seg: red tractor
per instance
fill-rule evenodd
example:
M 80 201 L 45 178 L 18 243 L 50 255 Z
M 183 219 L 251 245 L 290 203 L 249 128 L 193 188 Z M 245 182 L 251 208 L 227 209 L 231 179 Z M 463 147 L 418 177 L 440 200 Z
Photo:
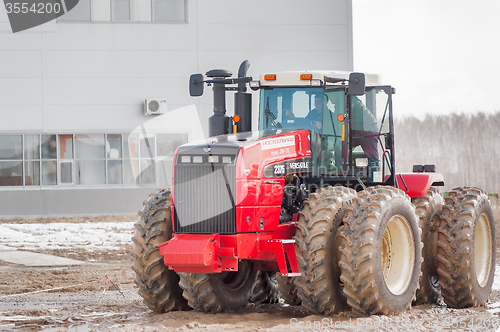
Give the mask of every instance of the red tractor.
M 208 312 L 220 312 L 238 309 L 250 303 L 276 300 L 277 288 L 287 303 L 301 304 L 315 314 L 330 314 L 349 308 L 361 315 L 404 311 L 414 303 L 437 302 L 441 295 L 447 306 L 458 308 L 481 305 L 486 301 L 491 290 L 495 267 L 495 225 L 488 197 L 481 189 L 469 187 L 456 188 L 444 199 L 436 188 L 444 185 L 444 180 L 433 165 L 415 165 L 412 173 L 396 173 L 395 166 L 392 96 L 395 90 L 391 86 L 379 85 L 373 77 L 362 74 L 324 71 L 282 72 L 262 75 L 258 81 L 246 76 L 248 61 L 241 64 L 237 79 L 227 70 L 210 70 L 206 75 L 196 74 L 190 77 L 191 96 L 202 96 L 205 83 L 213 86 L 214 114 L 209 120 L 209 139 L 180 146 L 175 153 L 172 190 L 158 189 L 148 200 L 141 211 L 134 238 L 133 265 L 140 294 L 149 307 L 158 312 L 193 308 Z M 258 130 L 252 131 L 251 94 L 246 92 L 248 84 L 252 90 L 260 90 Z M 235 117 L 226 116 L 225 91 L 235 91 Z

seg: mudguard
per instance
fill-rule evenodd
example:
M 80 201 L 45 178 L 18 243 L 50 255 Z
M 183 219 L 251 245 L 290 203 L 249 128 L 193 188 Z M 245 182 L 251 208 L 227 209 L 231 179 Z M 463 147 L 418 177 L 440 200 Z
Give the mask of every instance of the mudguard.
M 396 175 L 397 183 L 396 187 L 402 190 L 411 197 L 424 197 L 432 185 L 433 186 L 444 186 L 444 178 L 442 174 L 438 173 L 401 173 Z

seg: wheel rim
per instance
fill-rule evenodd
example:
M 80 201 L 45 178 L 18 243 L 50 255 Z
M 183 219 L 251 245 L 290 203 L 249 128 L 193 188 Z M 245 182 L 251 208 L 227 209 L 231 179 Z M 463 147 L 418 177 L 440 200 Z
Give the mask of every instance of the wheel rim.
M 480 286 L 483 287 L 487 284 L 489 277 L 491 269 L 491 259 L 493 254 L 491 229 L 489 219 L 487 215 L 484 213 L 479 216 L 476 228 L 474 244 L 474 253 L 475 269 L 477 281 Z
M 389 290 L 395 295 L 399 295 L 405 292 L 411 280 L 413 273 L 415 256 L 414 247 L 414 240 L 410 225 L 406 218 L 401 215 L 394 215 L 389 221 L 384 231 L 381 254 L 382 254 L 382 270 L 385 283 Z

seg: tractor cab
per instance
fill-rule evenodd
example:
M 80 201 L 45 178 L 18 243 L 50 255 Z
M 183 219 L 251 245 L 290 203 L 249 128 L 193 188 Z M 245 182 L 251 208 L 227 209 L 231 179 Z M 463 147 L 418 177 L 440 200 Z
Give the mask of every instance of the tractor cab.
M 358 87 L 358 91 L 354 91 L 353 84 L 357 78 L 351 78 L 348 72 L 289 72 L 261 75 L 259 81 L 249 82 L 252 89 L 260 89 L 259 130 L 273 129 L 286 131 L 296 129 L 308 129 L 310 133 L 313 183 L 319 177 L 326 183 L 355 182 L 363 187 L 378 184 L 394 185 L 394 169 L 392 109 L 393 87 L 378 85 L 376 76 L 367 75 L 364 87 Z

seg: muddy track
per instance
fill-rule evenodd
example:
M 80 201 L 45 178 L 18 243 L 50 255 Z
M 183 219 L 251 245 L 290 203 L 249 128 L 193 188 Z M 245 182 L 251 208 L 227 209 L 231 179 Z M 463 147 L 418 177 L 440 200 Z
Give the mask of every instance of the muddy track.
M 73 267 L 41 268 L 30 268 L 0 261 L 0 330 L 27 331 L 175 331 L 224 331 L 231 330 L 254 331 L 291 331 L 314 330 L 353 331 L 357 328 L 370 331 L 414 330 L 418 331 L 437 330 L 462 330 L 468 328 L 480 331 L 497 330 L 492 326 L 500 326 L 500 261 L 497 260 L 497 276 L 493 291 L 484 307 L 464 309 L 449 309 L 444 306 L 420 305 L 400 314 L 388 315 L 375 315 L 361 318 L 348 311 L 329 316 L 311 315 L 302 307 L 278 304 L 252 305 L 232 313 L 208 314 L 194 311 L 174 312 L 157 315 L 143 304 L 134 281 L 134 273 L 131 268 L 130 246 L 119 250 L 102 252 L 96 247 L 91 250 L 74 249 L 52 250 L 33 249 L 38 252 L 87 261 L 86 265 Z M 10 295 L 73 285 L 87 283 L 76 287 L 28 295 L 4 297 Z M 124 296 L 110 284 L 103 296 L 104 282 L 106 275 L 118 286 Z M 1 240 L 0 245 L 9 245 Z M 88 283 L 97 280 L 101 282 Z

